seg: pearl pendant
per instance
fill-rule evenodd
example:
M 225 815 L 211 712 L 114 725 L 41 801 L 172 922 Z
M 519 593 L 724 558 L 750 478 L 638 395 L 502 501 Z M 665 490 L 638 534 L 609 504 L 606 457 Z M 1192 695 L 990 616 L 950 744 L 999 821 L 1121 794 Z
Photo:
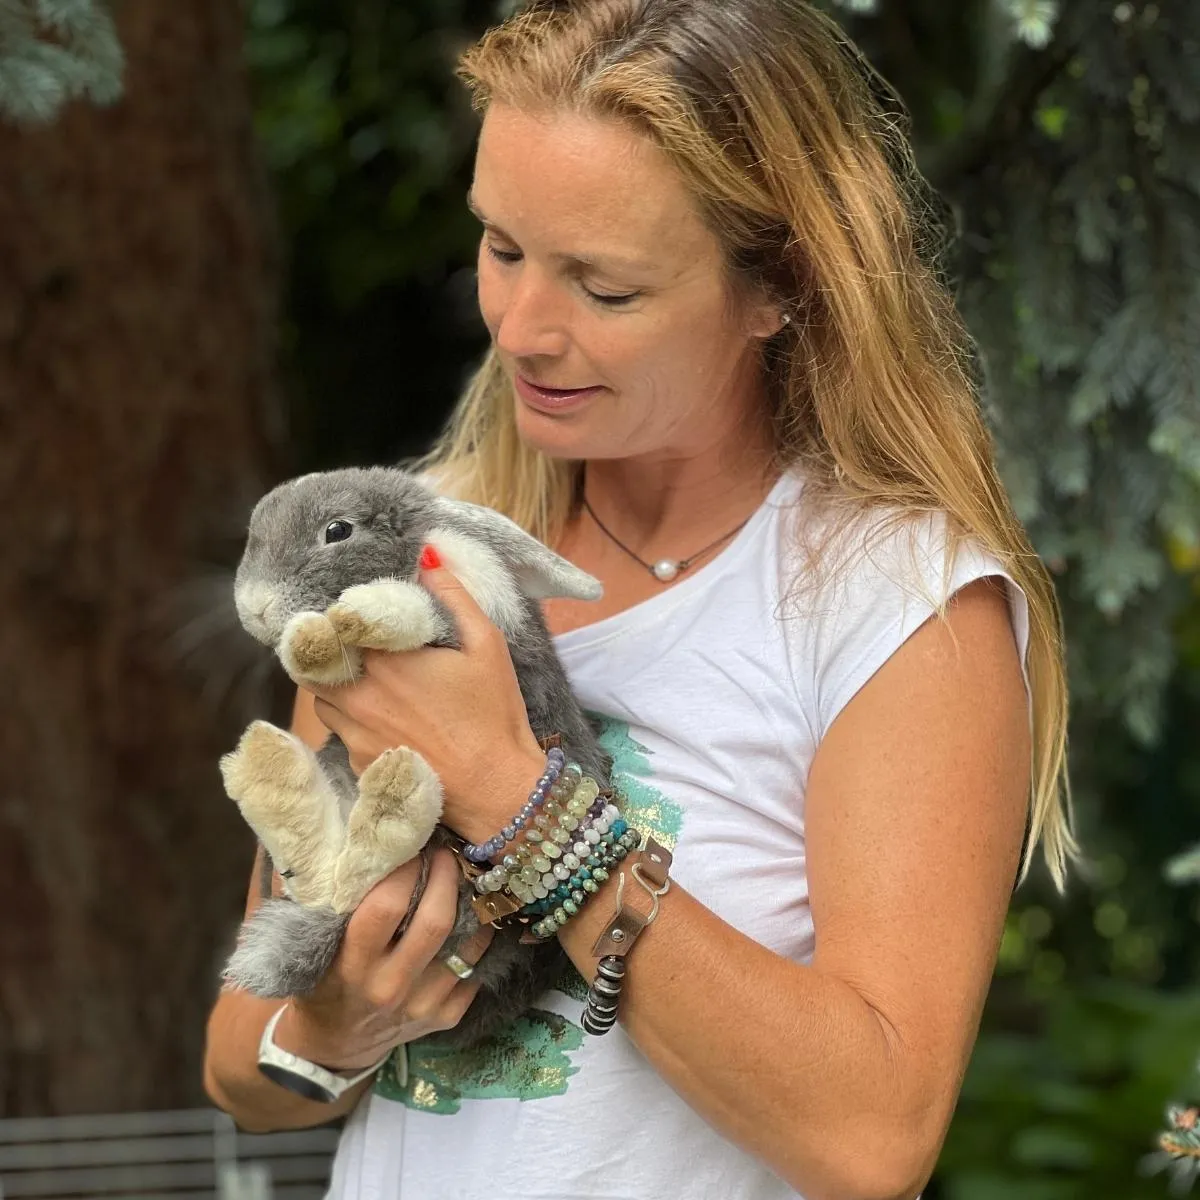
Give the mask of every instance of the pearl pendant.
M 662 582 L 668 582 L 674 579 L 679 573 L 678 562 L 667 559 L 662 559 L 655 563 L 652 569 L 653 573 L 658 580 Z

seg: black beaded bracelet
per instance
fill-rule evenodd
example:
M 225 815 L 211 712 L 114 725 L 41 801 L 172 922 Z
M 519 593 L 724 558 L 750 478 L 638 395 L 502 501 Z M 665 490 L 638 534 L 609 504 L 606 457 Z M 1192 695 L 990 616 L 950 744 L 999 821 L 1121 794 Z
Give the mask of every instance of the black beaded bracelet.
M 608 1032 L 616 1022 L 620 996 L 627 969 L 625 959 L 641 932 L 656 919 L 662 897 L 670 888 L 669 870 L 672 860 L 671 852 L 647 835 L 640 849 L 628 857 L 619 877 L 615 912 L 593 946 L 592 954 L 599 959 L 596 976 L 590 988 L 581 1023 L 587 1033 L 598 1036 Z M 623 904 L 627 872 L 650 895 L 652 902 L 650 912 L 645 916 Z

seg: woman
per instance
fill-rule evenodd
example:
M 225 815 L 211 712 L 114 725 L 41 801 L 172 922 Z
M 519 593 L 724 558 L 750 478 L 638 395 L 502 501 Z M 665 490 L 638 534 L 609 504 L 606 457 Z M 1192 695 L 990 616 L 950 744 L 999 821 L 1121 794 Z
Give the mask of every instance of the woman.
M 580 1034 L 581 982 L 569 978 L 503 1036 L 475 1052 L 452 1054 L 421 1038 L 458 1021 L 474 994 L 467 967 L 435 957 L 453 911 L 456 864 L 437 858 L 408 933 L 388 947 L 413 892 L 416 867 L 402 868 L 368 896 L 318 997 L 288 1005 L 271 1032 L 277 1046 L 352 1077 L 398 1046 L 383 1070 L 325 1106 L 296 1098 L 255 1071 L 260 1035 L 279 1005 L 226 992 L 212 1013 L 206 1075 L 211 1096 L 250 1129 L 312 1125 L 355 1108 L 335 1166 L 333 1196 L 546 1198 L 795 1197 L 823 1200 L 915 1197 L 932 1172 L 974 1039 L 1011 890 L 1039 842 L 1059 886 L 1074 848 L 1063 793 L 1065 694 L 1054 594 L 1003 493 L 969 379 L 966 342 L 949 300 L 917 249 L 921 190 L 881 88 L 829 21 L 796 0 L 571 0 L 533 4 L 468 51 L 461 68 L 484 115 L 470 204 L 483 224 L 478 297 L 494 345 L 427 466 L 445 491 L 498 507 L 605 583 L 600 603 L 548 602 L 546 615 L 580 700 L 600 717 L 633 823 L 674 849 L 673 885 L 630 956 L 619 1027 L 603 1039 Z M 512 817 L 546 762 L 529 731 L 502 640 L 433 556 L 424 580 L 457 614 L 465 648 L 373 657 L 361 684 L 297 700 L 296 729 L 316 745 L 333 729 L 360 769 L 391 744 L 415 746 L 444 779 L 447 823 L 468 839 L 485 840 Z M 604 888 L 558 934 L 581 977 L 594 977 L 593 943 L 615 908 Z M 486 933 L 463 956 L 469 965 L 487 949 Z

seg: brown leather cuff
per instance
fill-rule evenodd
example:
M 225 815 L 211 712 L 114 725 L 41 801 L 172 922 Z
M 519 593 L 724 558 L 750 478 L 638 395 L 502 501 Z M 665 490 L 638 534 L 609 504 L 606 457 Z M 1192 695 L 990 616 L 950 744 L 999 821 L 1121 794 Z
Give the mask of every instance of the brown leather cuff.
M 615 912 L 599 935 L 590 953 L 597 958 L 609 956 L 623 957 L 628 953 L 642 932 L 657 916 L 660 898 L 670 888 L 669 871 L 672 861 L 672 853 L 648 835 L 644 846 L 627 857 L 622 864 Z M 645 914 L 625 903 L 626 873 L 651 896 L 653 903 L 650 912 Z

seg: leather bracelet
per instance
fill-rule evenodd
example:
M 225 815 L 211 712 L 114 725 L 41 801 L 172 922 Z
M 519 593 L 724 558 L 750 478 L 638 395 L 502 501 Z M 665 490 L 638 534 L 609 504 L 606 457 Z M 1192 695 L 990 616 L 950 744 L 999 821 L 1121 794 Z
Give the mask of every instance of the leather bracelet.
M 404 915 L 393 933 L 389 942 L 389 946 L 395 945 L 407 930 L 415 914 L 426 888 L 430 871 L 431 859 L 430 847 L 427 843 L 420 851 L 420 866 L 418 878 Z
M 606 1033 L 616 1022 L 620 994 L 626 970 L 625 959 L 641 933 L 657 918 L 661 897 L 669 891 L 672 856 L 669 850 L 647 835 L 641 848 L 626 859 L 619 877 L 615 911 L 593 945 L 592 954 L 599 959 L 596 977 L 590 988 L 581 1023 L 585 1031 L 596 1036 Z M 652 898 L 650 913 L 645 915 L 624 903 L 627 870 L 632 879 Z

